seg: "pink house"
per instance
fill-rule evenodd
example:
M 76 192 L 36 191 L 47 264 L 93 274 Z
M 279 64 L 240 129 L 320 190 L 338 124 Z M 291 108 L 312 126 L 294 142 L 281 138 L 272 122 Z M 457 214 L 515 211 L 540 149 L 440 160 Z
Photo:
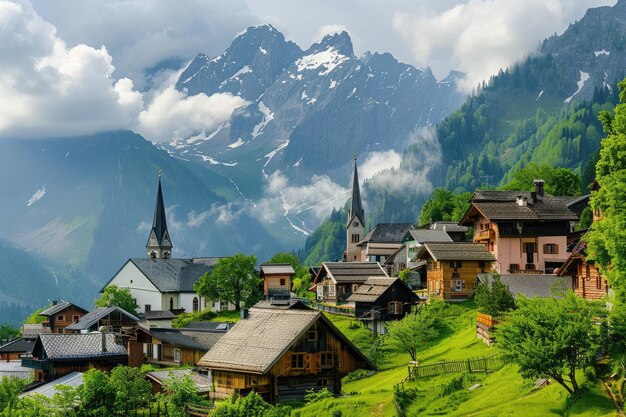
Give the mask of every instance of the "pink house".
M 496 271 L 502 274 L 518 273 L 539 274 L 552 274 L 555 268 L 559 268 L 569 257 L 567 250 L 567 238 L 578 218 L 577 211 L 582 197 L 561 197 L 545 195 L 543 191 L 543 180 L 535 180 L 535 192 L 515 191 L 502 191 L 482 190 L 476 191 L 472 197 L 471 203 L 460 224 L 474 227 L 474 242 L 484 243 L 497 260 L 495 267 Z

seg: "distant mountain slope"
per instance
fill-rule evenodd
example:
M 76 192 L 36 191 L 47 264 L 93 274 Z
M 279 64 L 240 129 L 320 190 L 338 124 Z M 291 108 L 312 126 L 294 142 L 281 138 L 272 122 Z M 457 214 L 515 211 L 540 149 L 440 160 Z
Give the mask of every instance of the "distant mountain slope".
M 615 6 L 590 9 L 581 20 L 573 24 L 561 36 L 554 36 L 544 41 L 539 55 L 529 58 L 492 78 L 477 95 L 470 98 L 460 109 L 449 116 L 437 126 L 438 137 L 444 151 L 441 166 L 431 177 L 436 184 L 459 190 L 471 190 L 480 185 L 496 185 L 511 178 L 512 171 L 530 162 L 544 163 L 571 168 L 582 174 L 588 159 L 599 149 L 599 141 L 603 134 L 597 115 L 600 110 L 612 108 L 616 101 L 616 83 L 626 75 L 626 55 L 624 40 L 626 36 L 626 2 L 620 1 Z
M 316 174 L 339 174 L 347 179 L 352 153 L 362 155 L 370 151 L 394 149 L 402 150 L 407 146 L 409 134 L 418 127 L 434 124 L 455 109 L 462 102 L 462 96 L 456 89 L 455 80 L 462 75 L 454 72 L 439 83 L 428 68 L 419 69 L 399 62 L 389 54 L 368 53 L 361 57 L 354 56 L 351 39 L 346 32 L 329 35 L 303 52 L 269 24 L 251 28 L 235 39 L 230 47 L 220 56 L 211 59 L 200 53 L 181 75 L 176 88 L 187 90 L 189 94 L 227 92 L 238 95 L 250 101 L 250 105 L 235 112 L 227 124 L 198 136 L 192 141 L 180 141 L 167 151 L 205 162 L 224 175 L 234 179 L 247 197 L 258 197 L 261 182 L 265 176 L 279 169 L 292 181 L 303 184 Z
M 248 207 L 231 203 L 213 191 L 227 188 L 229 181 L 202 169 L 202 175 L 196 175 L 197 168 L 169 156 L 138 135 L 130 132 L 120 131 L 80 138 L 40 140 L 8 140 L 3 142 L 3 151 L 0 155 L 0 176 L 12 180 L 0 182 L 0 194 L 11 197 L 0 200 L 0 227 L 6 239 L 52 262 L 78 269 L 91 282 L 89 299 L 95 298 L 100 285 L 130 257 L 143 256 L 156 196 L 156 167 L 163 168 L 163 189 L 170 231 L 174 246 L 174 256 L 226 256 L 238 251 L 252 252 L 267 258 L 284 247 L 271 236 Z

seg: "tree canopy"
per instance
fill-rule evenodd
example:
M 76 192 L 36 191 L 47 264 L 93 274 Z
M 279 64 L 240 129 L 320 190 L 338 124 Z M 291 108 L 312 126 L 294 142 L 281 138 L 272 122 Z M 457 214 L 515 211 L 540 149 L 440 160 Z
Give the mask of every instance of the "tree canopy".
M 600 265 L 601 271 L 612 286 L 620 302 L 626 302 L 626 79 L 618 84 L 621 90 L 619 95 L 621 103 L 616 105 L 613 116 L 608 112 L 601 112 L 600 117 L 607 137 L 601 141 L 600 157 L 596 165 L 596 180 L 600 186 L 599 190 L 592 193 L 590 202 L 592 209 L 601 211 L 602 219 L 594 223 L 587 237 L 589 257 L 593 259 Z
M 105 288 L 100 298 L 95 301 L 95 305 L 98 307 L 109 307 L 116 306 L 132 314 L 136 314 L 138 306 L 129 289 L 125 288 L 120 288 L 116 285 L 107 285 Z
M 388 323 L 387 328 L 389 336 L 393 343 L 400 349 L 410 355 L 412 360 L 416 362 L 418 352 L 426 346 L 430 342 L 439 336 L 440 317 L 442 309 L 446 307 L 442 301 L 433 300 L 430 304 L 423 304 L 420 309 L 413 313 L 407 315 L 401 320 Z
M 499 274 L 493 272 L 491 282 L 480 282 L 476 287 L 474 295 L 476 303 L 480 312 L 496 317 L 515 308 L 515 301 L 512 294 L 507 287 L 501 280 Z
M 194 290 L 199 294 L 213 300 L 225 300 L 235 305 L 236 310 L 240 310 L 242 306 L 249 307 L 255 304 L 259 299 L 259 288 L 260 280 L 255 269 L 257 258 L 253 255 L 246 255 L 238 253 L 232 256 L 219 259 L 216 265 L 212 271 L 204 274 L 194 285 Z
M 458 194 L 443 188 L 438 188 L 433 191 L 430 199 L 423 205 L 419 218 L 419 224 L 421 226 L 438 221 L 460 221 L 463 216 L 469 207 L 471 196 L 469 192 Z
M 557 196 L 576 196 L 582 194 L 581 180 L 580 176 L 565 168 L 555 168 L 547 164 L 537 164 L 531 163 L 525 167 L 516 171 L 513 175 L 513 179 L 500 188 L 506 190 L 535 191 L 534 179 L 543 179 L 545 182 L 544 186 L 545 193 Z
M 497 331 L 498 344 L 503 355 L 520 366 L 520 373 L 527 378 L 551 378 L 559 383 L 571 394 L 579 393 L 580 387 L 576 378 L 576 371 L 592 363 L 600 343 L 600 327 L 593 324 L 599 310 L 595 305 L 569 291 L 561 297 L 540 298 L 536 297 L 531 299 L 522 296 L 517 300 L 518 308 L 509 314 L 505 323 L 500 326 Z

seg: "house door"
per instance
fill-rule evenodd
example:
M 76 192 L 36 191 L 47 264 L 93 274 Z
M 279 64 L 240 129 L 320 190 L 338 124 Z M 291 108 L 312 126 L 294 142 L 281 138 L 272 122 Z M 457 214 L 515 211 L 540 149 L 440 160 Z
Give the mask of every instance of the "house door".
M 526 262 L 528 264 L 533 264 L 534 262 L 534 243 L 525 243 L 525 250 L 527 259 Z

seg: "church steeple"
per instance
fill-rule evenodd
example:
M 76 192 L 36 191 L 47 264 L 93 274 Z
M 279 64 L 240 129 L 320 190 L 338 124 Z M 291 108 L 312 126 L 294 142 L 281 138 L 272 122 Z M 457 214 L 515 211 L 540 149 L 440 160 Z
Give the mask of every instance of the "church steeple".
M 351 207 L 349 213 L 349 221 L 352 221 L 354 216 L 357 216 L 362 224 L 364 221 L 364 211 L 362 206 L 358 176 L 356 157 L 356 154 L 354 157 L 354 162 L 353 181 L 352 188 Z
M 365 236 L 364 213 L 361 198 L 358 177 L 356 154 L 354 157 L 354 165 L 352 191 L 350 210 L 348 216 L 348 222 L 346 226 L 346 245 L 345 260 L 349 262 L 360 261 L 364 261 L 364 254 L 358 244 Z
M 165 209 L 163 199 L 161 181 L 161 176 L 162 172 L 160 168 L 158 170 L 158 185 L 156 202 L 152 226 L 146 247 L 148 256 L 152 258 L 161 258 L 168 259 L 171 255 L 172 245 L 167 227 Z

